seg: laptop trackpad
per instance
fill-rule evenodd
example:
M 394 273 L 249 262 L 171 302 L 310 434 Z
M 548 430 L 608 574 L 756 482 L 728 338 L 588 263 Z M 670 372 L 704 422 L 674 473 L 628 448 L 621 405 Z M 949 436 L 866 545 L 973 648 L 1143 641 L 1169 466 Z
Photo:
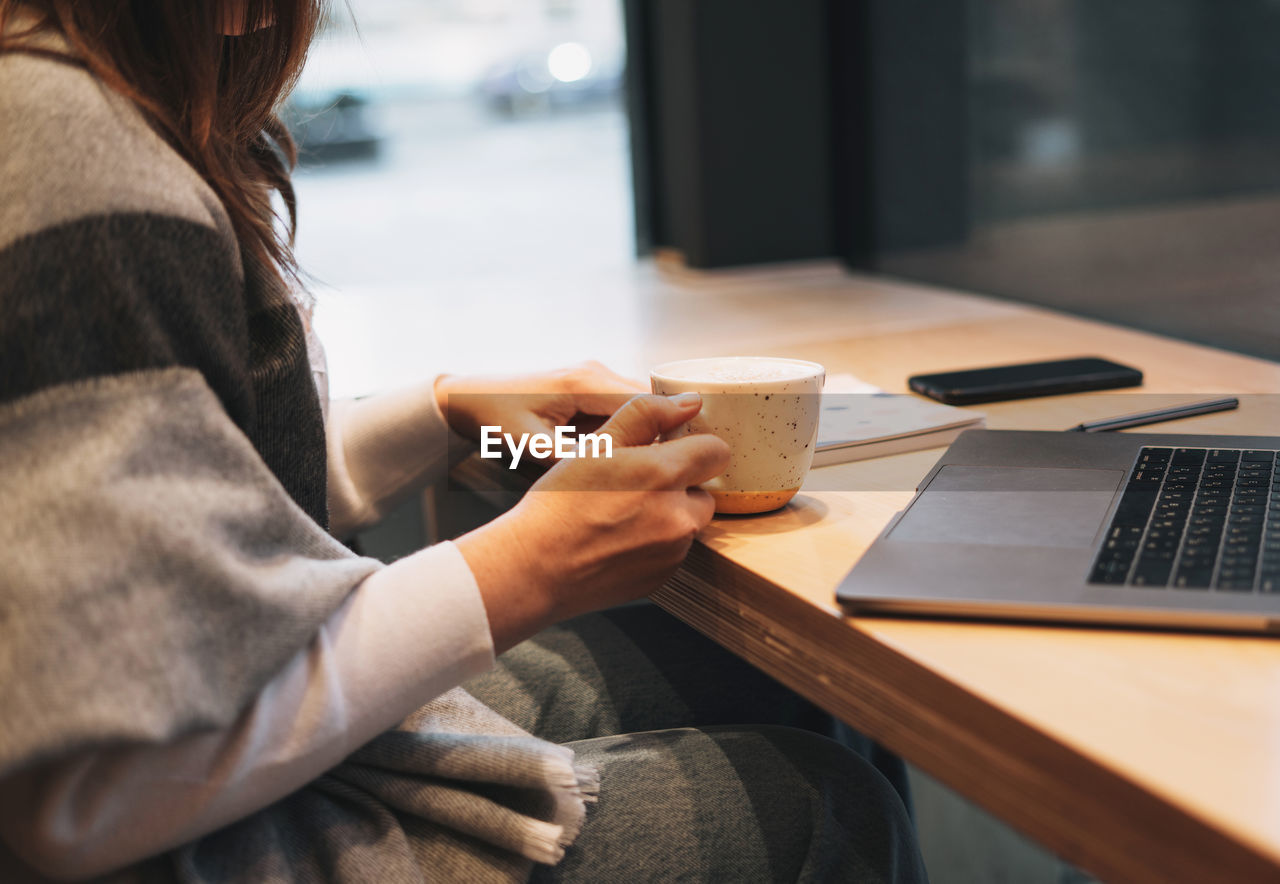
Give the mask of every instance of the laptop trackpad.
M 1007 546 L 1084 547 L 1092 545 L 1116 489 L 1125 473 L 1121 470 L 1014 468 L 944 465 L 886 538 L 895 541 L 954 543 Z

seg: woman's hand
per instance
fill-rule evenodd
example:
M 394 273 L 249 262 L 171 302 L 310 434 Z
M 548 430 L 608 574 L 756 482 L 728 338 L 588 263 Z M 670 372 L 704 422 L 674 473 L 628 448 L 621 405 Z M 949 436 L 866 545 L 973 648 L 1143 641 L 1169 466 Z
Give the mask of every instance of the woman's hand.
M 655 444 L 652 440 L 694 417 L 702 404 L 695 393 L 671 398 L 648 395 L 633 398 L 598 431 L 613 436 L 613 457 L 565 460 L 547 472 L 512 511 L 456 541 L 473 572 L 485 603 L 498 653 L 556 621 L 647 595 L 662 584 L 682 562 L 697 532 L 709 522 L 715 509 L 710 495 L 694 486 L 723 472 L 729 461 L 729 446 L 717 437 L 701 434 Z
M 574 426 L 581 432 L 593 431 L 633 396 L 647 391 L 639 383 L 616 374 L 598 362 L 586 362 L 571 368 L 549 373 L 510 377 L 470 378 L 444 375 L 435 382 L 436 401 L 451 427 L 459 434 L 479 441 L 482 426 L 498 426 L 513 436 L 525 434 L 552 434 L 556 426 Z

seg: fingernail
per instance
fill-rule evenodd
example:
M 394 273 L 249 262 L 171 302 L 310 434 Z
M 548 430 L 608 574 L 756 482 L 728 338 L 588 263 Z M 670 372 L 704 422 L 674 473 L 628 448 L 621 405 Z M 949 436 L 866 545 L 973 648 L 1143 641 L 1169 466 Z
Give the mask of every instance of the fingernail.
M 696 392 L 684 392 L 669 397 L 672 402 L 678 406 L 684 408 L 691 407 L 700 403 L 701 399 L 700 394 Z

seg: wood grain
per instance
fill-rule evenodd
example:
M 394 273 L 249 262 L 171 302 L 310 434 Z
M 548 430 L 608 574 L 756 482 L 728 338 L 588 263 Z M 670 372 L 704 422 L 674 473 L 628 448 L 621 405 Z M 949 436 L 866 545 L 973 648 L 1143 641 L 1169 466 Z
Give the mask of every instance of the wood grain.
M 1274 639 L 1096 629 L 840 617 L 833 604 L 835 587 L 936 460 L 936 450 L 816 470 L 793 504 L 779 513 L 751 519 L 718 519 L 706 530 L 682 571 L 654 597 L 660 604 L 807 696 L 854 724 L 1065 858 L 1109 881 L 1280 881 L 1280 643 Z M 1280 425 L 1272 394 L 1280 390 L 1279 365 L 1032 308 L 1006 308 L 983 317 L 966 295 L 952 322 L 931 289 L 929 324 L 906 329 L 872 321 L 865 332 L 765 350 L 822 362 L 830 372 L 849 371 L 889 389 L 902 390 L 910 373 L 986 364 L 1098 354 L 1140 366 L 1148 378 L 1141 397 L 1120 391 L 981 406 L 994 428 L 1051 429 L 1213 392 L 1248 393 L 1240 410 L 1160 426 L 1170 432 L 1269 433 Z M 892 301 L 895 312 L 910 306 L 915 292 L 904 285 Z

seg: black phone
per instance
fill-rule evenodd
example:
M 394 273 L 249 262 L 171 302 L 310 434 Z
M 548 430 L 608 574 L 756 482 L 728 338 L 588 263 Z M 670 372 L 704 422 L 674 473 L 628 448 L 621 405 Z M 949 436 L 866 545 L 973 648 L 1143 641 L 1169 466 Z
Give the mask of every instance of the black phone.
M 1140 370 L 1097 357 L 1089 357 L 962 370 L 914 376 L 909 378 L 910 390 L 948 404 L 963 405 L 1140 385 L 1144 377 Z

